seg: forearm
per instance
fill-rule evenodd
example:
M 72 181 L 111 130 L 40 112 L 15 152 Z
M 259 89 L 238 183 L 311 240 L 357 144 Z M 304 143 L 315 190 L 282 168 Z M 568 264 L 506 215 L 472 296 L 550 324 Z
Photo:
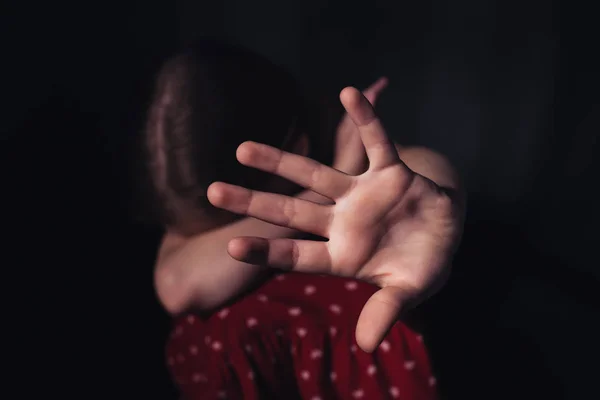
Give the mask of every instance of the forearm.
M 266 277 L 268 271 L 262 266 L 247 264 L 233 259 L 227 252 L 228 243 L 233 238 L 239 236 L 253 236 L 269 238 L 292 238 L 298 236 L 299 232 L 251 218 L 245 218 L 212 231 L 185 240 L 174 246 L 174 249 L 160 256 L 156 268 L 156 289 L 163 305 L 171 314 L 177 314 L 191 309 L 202 312 L 209 312 L 227 303 L 247 291 L 250 287 Z M 328 200 L 308 190 L 296 196 L 314 202 L 324 203 Z

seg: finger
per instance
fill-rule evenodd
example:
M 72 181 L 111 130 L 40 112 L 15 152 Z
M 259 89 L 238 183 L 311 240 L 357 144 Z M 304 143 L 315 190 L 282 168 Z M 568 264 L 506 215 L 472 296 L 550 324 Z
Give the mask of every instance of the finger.
M 337 170 L 305 157 L 283 151 L 270 146 L 253 142 L 245 142 L 238 147 L 236 155 L 239 162 L 244 165 L 275 174 L 331 199 L 342 197 L 352 186 L 353 178 Z
M 331 270 L 331 259 L 326 242 L 304 240 L 282 239 L 268 239 L 253 237 L 239 237 L 230 241 L 228 247 L 228 252 L 234 259 L 252 264 L 261 265 L 288 270 L 293 270 L 306 273 L 329 273 Z
M 398 156 L 392 141 L 388 137 L 380 121 L 375 112 L 373 107 L 365 97 L 355 88 L 349 87 L 343 90 L 340 94 L 340 99 L 349 116 L 356 125 L 360 133 L 370 164 L 370 168 L 379 169 L 395 164 L 400 163 Z
M 387 77 L 381 77 L 366 89 L 363 92 L 363 94 L 372 105 L 374 107 L 375 107 L 379 94 L 387 87 L 389 82 Z
M 393 325 L 397 322 L 401 314 L 405 309 L 410 308 L 414 294 L 412 289 L 406 289 L 389 286 L 381 289 L 372 295 L 363 308 L 358 320 L 356 330 L 356 340 L 358 345 L 366 352 L 372 352 L 377 348 Z
M 245 188 L 220 182 L 216 182 L 210 185 L 207 191 L 207 197 L 211 204 L 215 206 L 237 214 L 243 214 L 260 219 L 267 222 L 321 236 L 327 237 L 333 210 L 329 206 L 317 204 L 312 202 L 281 195 L 250 190 Z

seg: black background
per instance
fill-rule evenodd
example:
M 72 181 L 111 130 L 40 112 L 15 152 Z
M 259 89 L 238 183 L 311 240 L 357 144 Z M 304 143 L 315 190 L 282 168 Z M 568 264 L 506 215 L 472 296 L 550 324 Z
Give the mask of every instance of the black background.
M 600 268 L 598 253 L 597 138 L 600 127 L 597 48 L 598 30 L 591 4 L 580 2 L 466 0 L 406 2 L 398 1 L 235 1 L 207 2 L 184 0 L 111 4 L 91 1 L 80 5 L 33 2 L 8 5 L 2 13 L 2 141 L 4 224 L 4 278 L 6 353 L 11 355 L 7 373 L 25 398 L 36 390 L 63 397 L 92 398 L 175 398 L 163 361 L 163 345 L 170 326 L 153 293 L 152 264 L 159 232 L 132 221 L 128 153 L 148 102 L 151 80 L 162 60 L 185 42 L 204 34 L 230 36 L 286 66 L 302 80 L 334 93 L 346 85 L 365 86 L 382 74 L 389 76 L 392 84 L 382 99 L 380 111 L 387 128 L 400 143 L 430 146 L 451 158 L 465 178 L 470 197 L 466 232 L 450 284 L 426 306 L 430 324 L 428 335 L 441 386 L 450 398 L 597 398 Z

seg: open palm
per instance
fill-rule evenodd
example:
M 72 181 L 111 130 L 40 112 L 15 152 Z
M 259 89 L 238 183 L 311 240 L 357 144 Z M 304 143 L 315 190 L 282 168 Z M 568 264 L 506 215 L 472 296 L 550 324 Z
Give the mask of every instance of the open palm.
M 453 197 L 430 180 L 413 172 L 402 162 L 369 101 L 355 88 L 347 88 L 342 91 L 340 98 L 349 116 L 357 126 L 369 160 L 369 169 L 361 175 L 351 176 L 310 159 L 253 142 L 246 142 L 238 147 L 237 158 L 242 164 L 276 174 L 333 200 L 334 204 L 324 205 L 286 196 L 254 191 L 218 182 L 210 186 L 208 193 L 209 201 L 217 207 L 323 237 L 329 241 L 254 238 L 250 237 L 232 239 L 229 246 L 229 254 L 237 260 L 309 273 L 324 273 L 361 279 L 381 287 L 366 303 L 359 318 L 356 333 L 357 344 L 365 351 L 374 350 L 404 309 L 421 301 L 439 288 L 447 275 L 452 255 L 461 231 L 460 217 Z

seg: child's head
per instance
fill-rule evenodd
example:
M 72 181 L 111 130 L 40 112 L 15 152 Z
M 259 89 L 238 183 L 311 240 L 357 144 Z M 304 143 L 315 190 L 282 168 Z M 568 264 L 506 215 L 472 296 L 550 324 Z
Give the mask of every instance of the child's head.
M 152 211 L 161 223 L 187 235 L 231 221 L 234 217 L 211 206 L 206 197 L 206 189 L 213 181 L 222 181 L 255 189 L 290 193 L 291 189 L 269 175 L 243 166 L 235 159 L 236 148 L 244 141 L 250 140 L 305 154 L 324 162 L 331 156 L 331 136 L 323 126 L 323 119 L 317 106 L 311 105 L 301 93 L 294 80 L 287 72 L 260 56 L 233 45 L 211 40 L 203 40 L 167 61 L 159 73 L 144 132 L 144 144 L 150 192 L 148 198 L 153 199 Z

